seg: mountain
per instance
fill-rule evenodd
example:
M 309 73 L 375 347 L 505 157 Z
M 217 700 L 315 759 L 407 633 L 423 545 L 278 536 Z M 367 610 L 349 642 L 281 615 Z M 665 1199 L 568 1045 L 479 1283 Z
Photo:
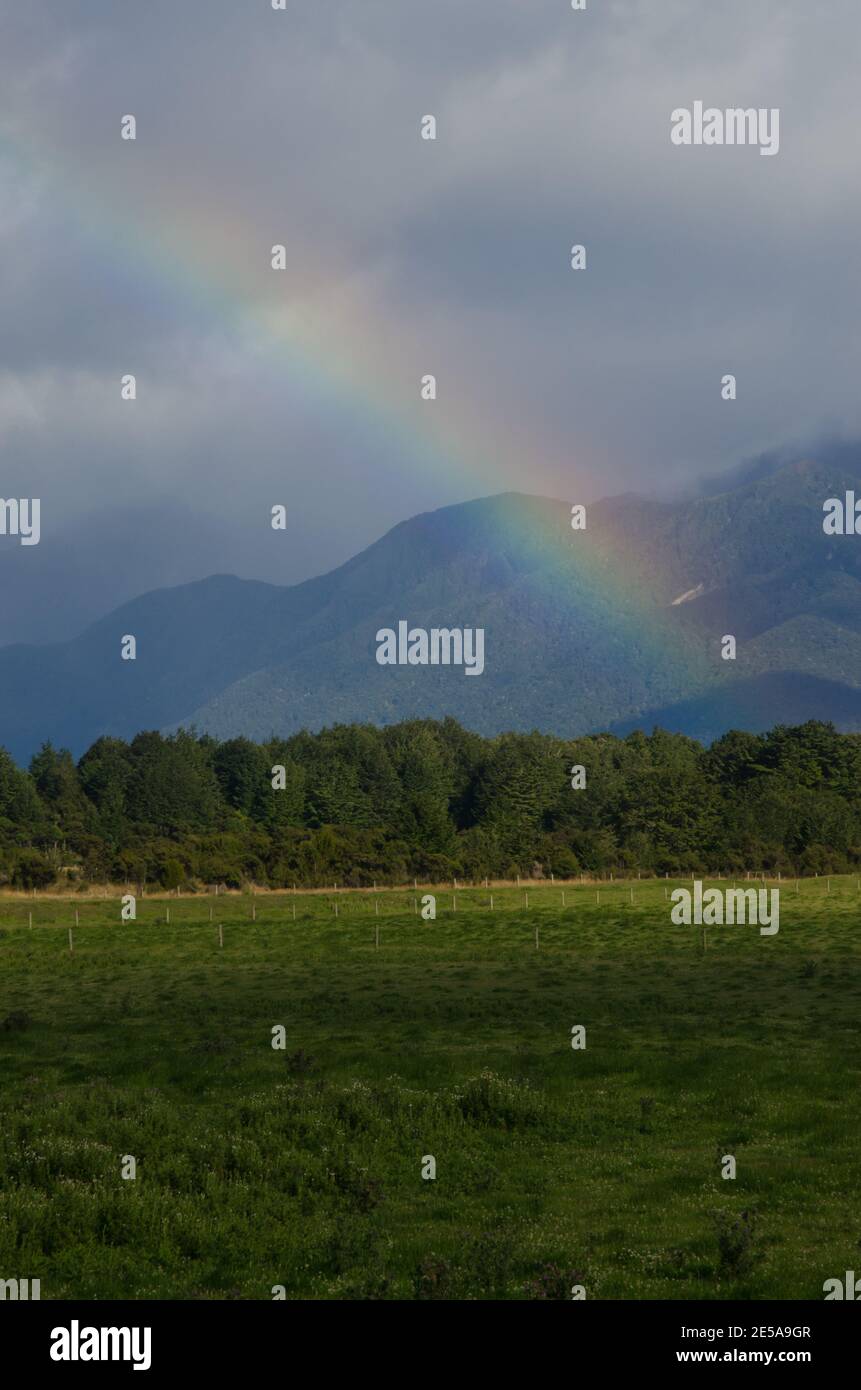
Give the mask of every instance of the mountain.
M 710 738 L 728 728 L 832 717 L 842 728 L 861 728 L 861 537 L 825 537 L 822 528 L 822 502 L 859 484 L 850 470 L 808 463 L 788 465 L 723 494 L 678 502 L 659 502 L 628 495 L 591 505 L 585 531 L 572 531 L 569 504 L 515 493 L 486 498 L 414 517 L 329 574 L 287 587 L 223 576 L 148 593 L 114 610 L 71 641 L 40 647 L 17 645 L 0 650 L 0 739 L 19 760 L 26 760 L 46 737 L 78 754 L 98 736 L 193 724 L 218 736 L 265 737 L 342 721 L 391 722 L 405 718 L 453 716 L 478 732 L 538 728 L 567 735 L 657 723 Z M 403 618 L 415 627 L 485 628 L 485 673 L 467 678 L 462 667 L 381 666 L 376 663 L 376 631 Z M 723 634 L 737 637 L 737 660 L 721 660 Z M 121 638 L 136 636 L 137 660 L 120 660 Z
M 713 691 L 667 707 L 653 709 L 635 718 L 619 721 L 608 730 L 621 738 L 637 729 L 658 727 L 673 732 L 682 732 L 706 744 L 713 742 L 730 728 L 763 734 L 778 724 L 800 725 L 810 720 L 831 722 L 845 732 L 861 732 L 861 690 L 834 682 L 797 673 L 776 672 L 733 683 L 731 687 Z

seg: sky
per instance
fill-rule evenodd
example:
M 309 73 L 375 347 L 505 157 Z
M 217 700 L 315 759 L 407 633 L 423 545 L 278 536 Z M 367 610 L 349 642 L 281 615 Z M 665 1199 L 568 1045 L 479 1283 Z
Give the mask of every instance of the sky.
M 334 567 L 411 514 L 510 489 L 584 502 L 626 491 L 661 494 L 707 487 L 756 456 L 861 437 L 858 336 L 861 94 L 853 61 L 861 36 L 858 0 L 591 0 L 577 13 L 566 0 L 291 0 L 283 12 L 253 0 L 0 0 L 0 444 L 2 496 L 41 498 L 42 538 L 37 548 L 0 535 L 0 581 L 13 581 L 21 597 L 0 626 L 0 641 L 57 639 L 141 590 L 224 572 L 287 584 Z M 780 110 L 780 152 L 767 159 L 752 147 L 677 147 L 670 141 L 671 111 L 697 102 Z M 135 374 L 138 399 L 121 401 L 120 377 Z M 420 379 L 437 376 L 437 400 L 420 400 Z M 737 376 L 737 400 L 720 398 L 724 373 Z M 570 269 L 572 244 L 586 246 L 586 270 Z M 420 139 L 422 117 L 436 116 L 437 140 Z M 270 528 L 275 504 L 287 506 L 287 530 Z M 271 269 L 272 245 L 286 246 L 286 270 Z M 124 115 L 136 116 L 136 140 L 120 139 Z

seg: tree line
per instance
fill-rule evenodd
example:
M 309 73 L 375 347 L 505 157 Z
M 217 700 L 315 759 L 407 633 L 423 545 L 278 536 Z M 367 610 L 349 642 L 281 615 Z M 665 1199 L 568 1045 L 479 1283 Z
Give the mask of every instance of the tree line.
M 861 734 L 839 734 L 832 725 L 814 721 L 761 734 L 732 731 L 707 748 L 688 737 L 658 730 L 621 737 L 602 734 L 571 740 L 535 732 L 482 737 L 447 719 L 410 721 L 390 726 L 344 725 L 258 744 L 244 738 L 221 741 L 192 731 L 140 733 L 130 741 L 99 738 L 76 763 L 70 753 L 45 742 L 25 772 L 0 748 L 0 884 L 17 888 L 128 882 L 151 888 L 362 885 L 458 879 L 567 877 L 635 872 L 676 875 L 750 870 L 804 874 L 850 871 L 861 862 Z

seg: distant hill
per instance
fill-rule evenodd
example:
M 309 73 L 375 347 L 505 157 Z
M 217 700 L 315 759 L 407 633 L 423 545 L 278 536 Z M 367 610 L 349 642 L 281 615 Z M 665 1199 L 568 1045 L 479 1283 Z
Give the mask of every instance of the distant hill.
M 842 732 L 861 733 L 861 690 L 801 674 L 776 672 L 739 682 L 674 705 L 655 709 L 613 725 L 609 731 L 621 737 L 639 729 L 661 728 L 669 732 L 684 733 L 704 743 L 711 743 L 731 728 L 764 734 L 775 723 L 793 726 L 812 720 L 833 722 Z
M 733 727 L 763 728 L 813 717 L 858 729 L 861 694 L 861 537 L 826 537 L 822 530 L 822 502 L 858 484 L 850 472 L 811 463 L 789 465 L 727 493 L 670 504 L 627 495 L 592 505 L 585 533 L 571 531 L 569 504 L 517 494 L 490 497 L 414 517 L 329 574 L 287 588 L 223 576 L 142 595 L 64 644 L 0 649 L 0 741 L 24 761 L 46 737 L 78 754 L 102 733 L 130 736 L 142 728 L 169 728 L 192 723 L 223 738 L 242 733 L 257 738 L 345 721 L 393 722 L 406 718 L 451 716 L 481 733 L 537 728 L 565 736 L 658 723 L 706 738 Z M 484 627 L 486 635 L 486 672 L 468 679 L 461 668 L 377 666 L 375 633 L 404 617 L 415 627 Z M 720 638 L 729 632 L 739 640 L 737 661 L 720 660 Z M 120 660 L 120 640 L 127 633 L 137 637 L 137 661 Z

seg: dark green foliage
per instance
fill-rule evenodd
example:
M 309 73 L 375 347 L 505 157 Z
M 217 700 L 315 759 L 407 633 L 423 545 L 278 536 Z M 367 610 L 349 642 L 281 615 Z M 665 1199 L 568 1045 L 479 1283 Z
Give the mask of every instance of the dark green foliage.
M 9 881 L 12 887 L 23 889 L 35 889 L 47 887 L 55 879 L 55 868 L 50 861 L 36 850 L 22 849 L 15 853 L 10 865 Z
M 736 1279 L 749 1274 L 763 1258 L 763 1251 L 757 1246 L 756 1213 L 745 1208 L 739 1215 L 725 1212 L 718 1213 L 715 1219 L 718 1250 L 718 1273 Z
M 422 1259 L 413 1276 L 413 1290 L 414 1298 L 421 1301 L 446 1300 L 453 1297 L 452 1280 L 452 1269 L 449 1262 L 431 1254 Z
M 128 881 L 170 888 L 217 883 L 236 888 L 253 881 L 274 888 L 338 883 L 343 886 L 493 878 L 575 878 L 584 875 L 728 873 L 751 869 L 792 876 L 849 872 L 861 861 L 861 734 L 840 734 L 828 723 L 776 728 L 766 735 L 731 732 L 707 749 L 685 735 L 635 732 L 622 739 L 606 733 L 570 741 L 535 732 L 484 739 L 450 720 L 407 721 L 381 729 L 353 724 L 258 745 L 242 737 L 222 742 L 184 730 L 169 736 L 144 731 L 130 742 L 100 738 L 75 765 L 68 752 L 45 743 L 24 774 L 0 748 L 0 882 L 24 889 L 48 886 L 62 870 L 89 882 Z M 585 767 L 586 788 L 571 788 L 572 766 Z
M 0 1028 L 4 1031 L 23 1031 L 30 1027 L 31 1021 L 30 1017 L 25 1011 L 14 1011 L 5 1017 L 0 1024 Z

